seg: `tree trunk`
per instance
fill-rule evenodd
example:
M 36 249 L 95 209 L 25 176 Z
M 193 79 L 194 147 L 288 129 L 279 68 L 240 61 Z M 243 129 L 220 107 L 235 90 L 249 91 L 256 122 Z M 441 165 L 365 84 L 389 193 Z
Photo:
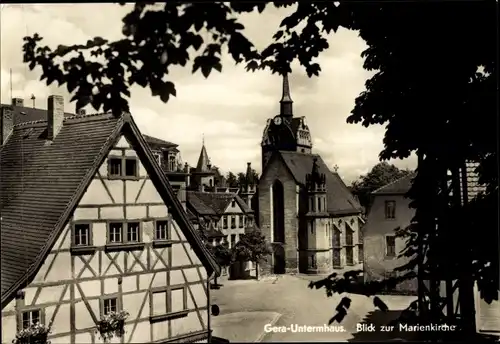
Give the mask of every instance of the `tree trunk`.
M 259 266 L 258 262 L 255 262 L 256 276 L 256 280 L 259 280 Z

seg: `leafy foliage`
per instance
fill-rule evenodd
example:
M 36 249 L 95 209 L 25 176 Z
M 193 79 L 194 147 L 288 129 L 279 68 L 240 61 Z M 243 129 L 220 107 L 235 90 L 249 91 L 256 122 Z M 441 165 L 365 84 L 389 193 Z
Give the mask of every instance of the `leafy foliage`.
M 234 173 L 230 172 L 228 172 L 225 179 L 225 182 L 228 187 L 240 187 L 245 184 L 246 177 L 246 173 L 240 172 L 235 175 Z M 252 169 L 253 178 L 254 182 L 259 180 L 259 176 L 255 169 Z
M 232 260 L 232 253 L 230 249 L 229 248 L 227 243 L 221 243 L 223 244 L 216 245 L 208 244 L 213 255 L 215 257 L 218 264 L 223 267 L 227 267 L 231 264 Z
M 233 259 L 236 261 L 242 261 L 240 262 L 251 261 L 257 263 L 265 259 L 268 255 L 272 253 L 271 247 L 265 238 L 263 234 L 259 231 L 254 230 L 243 235 L 240 235 L 240 240 L 236 244 L 233 249 Z
M 370 194 L 377 189 L 401 178 L 412 172 L 406 169 L 405 170 L 401 170 L 392 164 L 383 161 L 374 166 L 366 175 L 361 175 L 358 180 L 354 181 L 351 186 L 351 190 L 358 198 L 361 204 L 365 209 L 368 208 L 370 201 Z
M 97 325 L 97 331 L 101 336 L 104 342 L 109 342 L 113 337 L 121 338 L 125 332 L 124 329 L 124 322 L 130 315 L 127 311 L 121 310 L 123 311 L 114 312 L 114 311 L 102 317 Z
M 228 172 L 225 179 L 225 182 L 228 187 L 238 187 L 239 185 L 237 176 L 233 173 L 232 172 Z
M 14 344 L 50 344 L 50 341 L 47 340 L 48 336 L 51 333 L 52 327 L 49 323 L 49 327 L 39 323 L 30 325 L 28 328 L 23 329 L 17 333 L 15 339 L 11 342 Z

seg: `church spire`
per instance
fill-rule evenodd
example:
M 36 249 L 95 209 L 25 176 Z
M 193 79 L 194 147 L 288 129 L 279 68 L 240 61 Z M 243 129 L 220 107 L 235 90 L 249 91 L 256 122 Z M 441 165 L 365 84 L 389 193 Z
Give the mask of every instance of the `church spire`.
M 293 115 L 292 106 L 293 102 L 290 95 L 290 89 L 288 77 L 288 74 L 284 74 L 283 77 L 283 82 L 282 97 L 280 101 L 280 115 L 286 117 L 293 117 Z
M 198 161 L 196 169 L 197 172 L 209 172 L 211 169 L 210 159 L 209 159 L 207 151 L 205 145 L 204 140 L 204 136 L 203 138 L 202 147 Z

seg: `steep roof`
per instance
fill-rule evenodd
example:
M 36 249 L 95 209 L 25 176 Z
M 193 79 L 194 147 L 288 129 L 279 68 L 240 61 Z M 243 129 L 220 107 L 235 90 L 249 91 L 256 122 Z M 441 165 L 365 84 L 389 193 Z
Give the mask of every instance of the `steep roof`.
M 327 204 L 328 212 L 333 215 L 339 215 L 356 214 L 361 212 L 361 206 L 348 189 L 338 174 L 330 171 L 320 155 L 285 151 L 279 151 L 274 153 L 283 160 L 297 183 L 303 185 L 305 184 L 307 174 L 311 173 L 314 158 L 318 158 L 319 173 L 325 174 L 327 190 Z
M 237 194 L 229 192 L 210 192 L 188 191 L 187 194 L 187 203 L 196 212 L 201 215 L 215 215 L 219 216 L 223 215 L 230 202 L 234 199 L 240 207 L 244 213 L 251 213 L 253 212 Z
M 381 187 L 372 192 L 373 195 L 403 195 L 407 193 L 410 189 L 412 184 L 415 173 L 409 173 L 409 174 L 392 182 Z
M 173 148 L 178 147 L 178 145 L 174 143 L 167 141 L 154 137 L 142 134 L 148 144 L 149 145 L 153 147 L 169 148 Z
M 197 164 L 196 168 L 196 172 L 212 172 L 211 168 L 209 168 L 210 164 L 210 162 L 206 149 L 205 145 L 203 144 Z
M 26 122 L 34 121 L 47 120 L 47 111 L 43 109 L 29 107 L 21 106 L 13 106 L 9 104 L 1 104 L 0 107 L 11 107 L 14 115 L 14 125 Z M 75 116 L 75 114 L 69 113 L 64 113 L 64 117 L 70 117 Z
M 5 145 L 0 149 L 1 167 L 0 173 L 1 249 L 1 263 L 2 267 L 1 282 L 2 308 L 18 289 L 29 283 L 44 261 L 77 205 L 91 180 L 122 132 L 129 138 L 165 203 L 171 206 L 171 211 L 179 226 L 208 271 L 209 275 L 213 272 L 220 274 L 220 268 L 211 254 L 207 251 L 198 235 L 195 231 L 168 181 L 157 165 L 150 150 L 129 113 L 117 118 L 109 114 L 92 115 L 67 117 L 60 131 L 54 140 L 49 143 L 44 139 L 47 125 L 46 121 L 29 122 L 15 126 Z

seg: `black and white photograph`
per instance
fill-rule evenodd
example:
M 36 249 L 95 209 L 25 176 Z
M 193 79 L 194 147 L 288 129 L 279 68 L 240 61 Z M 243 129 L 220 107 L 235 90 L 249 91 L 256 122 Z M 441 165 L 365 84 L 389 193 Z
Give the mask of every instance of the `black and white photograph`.
M 500 237 L 498 193 L 498 1 L 378 1 L 183 2 L 79 3 L 2 3 L 0 9 L 1 96 L 0 139 L 1 343 L 24 344 L 319 342 L 500 342 Z

